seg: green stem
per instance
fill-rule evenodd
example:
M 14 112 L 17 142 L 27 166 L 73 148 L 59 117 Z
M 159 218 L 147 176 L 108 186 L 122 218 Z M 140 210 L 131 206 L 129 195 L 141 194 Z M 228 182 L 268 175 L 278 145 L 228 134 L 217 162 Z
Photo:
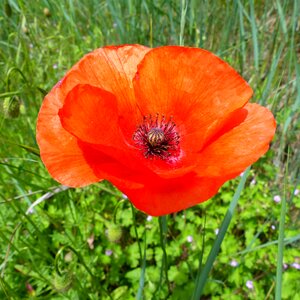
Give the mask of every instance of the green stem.
M 99 278 L 95 275 L 94 275 L 92 271 L 87 265 L 83 257 L 80 252 L 79 253 L 76 249 L 69 245 L 65 245 L 60 248 L 55 257 L 55 261 L 54 262 L 56 273 L 60 276 L 64 275 L 62 274 L 64 273 L 60 271 L 59 266 L 59 259 L 60 259 L 62 254 L 65 249 L 70 249 L 77 257 L 82 265 L 91 277 L 93 283 L 93 287 L 94 285 L 96 287 L 99 281 Z M 105 293 L 108 297 L 108 298 L 112 300 L 112 296 L 103 288 L 101 284 L 98 285 L 104 294 Z
M 139 283 L 139 287 L 137 297 L 136 299 L 138 300 L 142 299 L 144 287 L 145 280 L 146 262 L 146 251 L 147 247 L 146 236 L 146 230 L 145 228 L 144 235 L 144 252 L 143 259 L 141 267 L 141 274 Z
M 278 248 L 277 263 L 276 278 L 275 299 L 275 300 L 279 300 L 281 299 L 282 287 L 282 267 L 283 263 L 284 241 L 284 228 L 285 224 L 286 206 L 286 191 L 288 172 L 289 157 L 290 151 L 288 151 L 288 158 L 286 166 L 286 171 L 284 183 L 284 193 L 282 199 L 281 207 L 280 220 L 279 227 Z
M 135 209 L 133 205 L 131 203 L 132 214 L 133 220 L 134 232 L 135 230 L 136 239 L 138 244 L 140 260 L 140 265 L 142 265 L 143 256 L 142 255 L 142 251 L 140 243 L 138 234 L 137 230 L 136 217 Z
M 244 173 L 235 193 L 230 205 L 221 225 L 219 232 L 215 240 L 212 248 L 210 252 L 203 270 L 200 271 L 197 276 L 195 289 L 193 293 L 192 300 L 198 300 L 200 299 L 210 271 L 211 271 L 213 264 L 216 259 L 220 249 L 221 245 L 226 233 L 234 213 L 234 210 L 237 204 L 246 181 L 248 175 L 250 170 L 250 166 Z
M 168 277 L 168 260 L 166 248 L 166 244 L 167 226 L 167 216 L 162 216 L 160 217 L 159 218 L 160 235 L 160 239 L 161 245 L 163 251 L 162 268 L 163 270 L 164 268 L 165 276 L 169 292 L 170 294 L 170 285 Z
M 199 279 L 201 274 L 201 272 L 203 265 L 203 258 L 205 243 L 205 236 L 206 220 L 206 214 L 204 217 L 204 227 L 203 225 L 204 231 L 202 237 L 201 254 L 200 252 L 199 263 L 196 279 L 196 283 Z

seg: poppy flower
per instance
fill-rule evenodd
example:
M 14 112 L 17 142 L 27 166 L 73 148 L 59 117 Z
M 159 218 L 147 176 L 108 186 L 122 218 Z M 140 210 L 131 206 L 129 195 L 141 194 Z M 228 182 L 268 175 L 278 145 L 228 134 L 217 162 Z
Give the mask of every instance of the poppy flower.
M 271 112 L 260 105 L 248 103 L 253 93 L 249 85 L 233 68 L 213 54 L 203 49 L 174 46 L 166 46 L 152 49 L 139 45 L 123 45 L 100 48 L 88 54 L 69 70 L 44 99 L 39 113 L 37 125 L 37 139 L 40 149 L 41 158 L 52 177 L 62 184 L 73 187 L 82 187 L 105 179 L 111 182 L 125 194 L 136 207 L 149 215 L 157 216 L 176 212 L 192 206 L 211 198 L 225 182 L 237 176 L 267 151 L 275 131 L 275 121 Z

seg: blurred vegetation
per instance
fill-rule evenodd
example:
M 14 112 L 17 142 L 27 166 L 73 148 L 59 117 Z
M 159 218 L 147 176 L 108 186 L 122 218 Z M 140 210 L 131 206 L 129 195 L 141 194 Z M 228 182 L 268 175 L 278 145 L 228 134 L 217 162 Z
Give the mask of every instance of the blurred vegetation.
M 168 217 L 166 250 L 168 254 L 168 281 L 161 267 L 163 254 L 158 220 L 131 209 L 130 203 L 107 181 L 82 189 L 65 189 L 51 179 L 39 158 L 35 135 L 36 119 L 43 97 L 74 63 L 86 53 L 104 45 L 129 43 L 138 43 L 153 47 L 180 43 L 180 32 L 185 45 L 205 48 L 215 53 L 236 68 L 255 90 L 253 100 L 271 108 L 277 120 L 277 132 L 270 151 L 253 166 L 232 221 L 205 288 L 203 299 L 274 299 L 278 244 L 278 232 L 282 199 L 286 200 L 285 230 L 282 284 L 282 299 L 300 299 L 300 254 L 299 250 L 300 202 L 300 123 L 300 66 L 299 62 L 300 40 L 300 2 L 296 0 L 256 1 L 252 0 L 216 1 L 188 0 L 186 14 L 182 5 L 186 1 L 142 0 L 112 1 L 80 0 L 47 1 L 3 0 L 0 4 L 0 89 L 1 125 L 0 142 L 0 299 L 135 299 L 139 286 L 142 264 L 146 264 L 145 274 L 144 299 L 189 299 L 192 294 L 200 256 L 205 261 L 236 188 L 238 179 L 225 184 L 221 191 L 213 200 Z M 41 203 L 33 208 L 29 207 L 37 200 Z M 146 247 L 146 259 L 141 258 Z M 253 283 L 253 288 L 249 288 L 249 281 Z

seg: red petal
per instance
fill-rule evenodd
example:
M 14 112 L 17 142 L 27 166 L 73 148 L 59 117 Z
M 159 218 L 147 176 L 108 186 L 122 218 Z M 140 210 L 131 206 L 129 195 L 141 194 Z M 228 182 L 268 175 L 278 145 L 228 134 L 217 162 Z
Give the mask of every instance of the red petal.
M 135 188 L 143 186 L 129 174 L 136 174 L 135 170 L 123 165 L 117 160 L 100 150 L 80 141 L 75 137 L 62 128 L 57 112 L 57 105 L 55 105 L 55 100 L 59 95 L 60 91 L 55 88 L 45 99 L 39 114 L 37 126 L 37 139 L 40 149 L 41 158 L 53 178 L 62 184 L 74 187 L 78 187 L 101 181 L 103 178 L 112 180 L 117 183 L 130 188 L 135 187 Z M 108 153 L 113 150 L 107 150 Z
M 92 183 L 100 181 L 101 177 L 96 176 L 90 166 L 87 164 L 82 152 L 77 143 L 77 139 L 62 128 L 58 114 L 59 104 L 60 106 L 61 93 L 59 89 L 53 89 L 50 94 L 47 95 L 40 110 L 37 125 L 37 141 L 39 145 L 41 158 L 46 167 L 53 178 L 63 184 L 74 187 L 83 186 Z
M 197 168 L 197 173 L 202 176 L 214 177 L 225 176 L 242 172 L 249 166 L 259 159 L 269 148 L 269 144 L 274 136 L 276 127 L 275 120 L 271 112 L 266 108 L 256 104 L 247 104 L 244 108 L 248 113 L 244 121 L 234 128 L 218 138 L 212 143 L 207 146 L 200 154 L 199 164 Z
M 137 65 L 149 49 L 145 47 L 137 45 L 128 45 L 119 47 L 110 47 L 98 49 L 87 55 L 72 68 L 67 74 L 62 81 L 59 82 L 45 98 L 39 113 L 37 125 L 37 139 L 40 149 L 41 157 L 44 163 L 52 177 L 63 184 L 76 187 L 90 184 L 103 179 L 98 171 L 96 176 L 94 170 L 88 163 L 82 149 L 78 146 L 77 139 L 63 128 L 58 113 L 64 103 L 66 97 L 71 90 L 78 84 L 89 84 L 106 90 L 114 94 L 122 100 L 119 103 L 119 109 L 124 111 L 125 119 L 128 115 L 132 117 L 131 111 L 135 109 L 135 102 L 131 85 L 131 80 L 136 71 Z M 134 129 L 129 127 L 133 124 L 128 121 L 129 125 L 125 128 L 132 132 Z M 130 120 L 134 118 L 127 117 Z
M 138 66 L 138 73 L 134 80 L 134 86 L 139 107 L 143 115 L 159 113 L 168 117 L 173 116 L 175 122 L 180 130 L 181 138 L 181 146 L 186 153 L 200 150 L 207 139 L 211 138 L 214 133 L 222 127 L 222 121 L 228 114 L 245 105 L 252 95 L 252 90 L 244 79 L 229 65 L 213 54 L 205 50 L 200 49 L 174 46 L 167 46 L 151 50 L 146 54 L 144 58 Z
M 145 55 L 150 49 L 140 45 L 124 45 L 122 46 L 113 46 L 100 48 L 86 55 L 74 66 L 73 66 L 60 83 L 59 86 L 63 93 L 63 99 L 77 84 L 88 84 L 102 89 L 111 93 L 117 97 L 119 114 L 122 117 L 121 122 L 124 133 L 127 138 L 131 138 L 133 132 L 136 128 L 137 123 L 136 119 L 141 116 L 137 108 L 133 89 L 132 80 L 137 71 L 137 66 Z
M 117 102 L 115 96 L 99 88 L 88 85 L 78 85 L 69 92 L 66 98 L 63 108 L 58 112 L 63 126 L 66 130 L 77 137 L 81 140 L 90 143 L 116 147 L 125 146 L 120 136 L 119 130 L 118 119 Z
M 59 84 L 60 89 L 63 91 L 65 96 L 78 84 L 87 84 L 98 87 L 112 93 L 120 98 L 124 97 L 124 106 L 131 104 L 126 102 L 132 100 L 131 98 L 127 99 L 128 94 L 132 94 L 132 80 L 136 73 L 137 66 L 146 53 L 151 49 L 140 45 L 123 45 L 121 46 L 111 46 L 97 49 L 86 55 L 76 64 L 71 68 L 63 79 Z
M 130 189 L 135 188 L 142 188 L 144 185 L 143 181 L 147 181 L 147 176 L 151 175 L 145 171 L 145 173 L 140 173 L 139 166 L 138 164 L 128 164 L 128 161 L 125 159 L 121 159 L 122 152 L 116 154 L 118 150 L 108 147 L 96 147 L 93 145 L 78 141 L 79 146 L 86 162 L 90 167 L 93 171 L 96 176 L 110 181 Z M 117 158 L 117 159 L 109 154 L 113 153 Z M 124 152 L 124 157 L 126 154 Z
M 137 189 L 128 189 L 116 184 L 121 191 L 126 194 L 132 203 L 140 210 L 141 210 L 147 214 L 154 216 L 160 216 L 176 212 L 198 204 L 207 200 L 216 194 L 221 185 L 228 179 L 224 178 L 216 178 L 212 179 L 206 178 L 201 178 L 190 174 L 180 178 L 155 181 L 146 183 L 143 188 Z

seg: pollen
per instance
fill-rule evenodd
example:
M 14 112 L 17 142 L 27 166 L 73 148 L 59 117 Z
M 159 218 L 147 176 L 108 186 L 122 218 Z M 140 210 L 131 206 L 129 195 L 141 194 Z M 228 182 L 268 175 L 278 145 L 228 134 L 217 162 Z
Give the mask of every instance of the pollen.
M 167 161 L 170 161 L 179 156 L 180 148 L 180 137 L 177 131 L 176 125 L 171 116 L 167 121 L 164 115 L 161 116 L 157 113 L 155 117 L 151 116 L 153 115 L 144 116 L 142 124 L 139 125 L 137 129 L 133 135 L 133 140 L 135 144 L 142 152 L 145 157 L 151 159 L 156 158 Z

